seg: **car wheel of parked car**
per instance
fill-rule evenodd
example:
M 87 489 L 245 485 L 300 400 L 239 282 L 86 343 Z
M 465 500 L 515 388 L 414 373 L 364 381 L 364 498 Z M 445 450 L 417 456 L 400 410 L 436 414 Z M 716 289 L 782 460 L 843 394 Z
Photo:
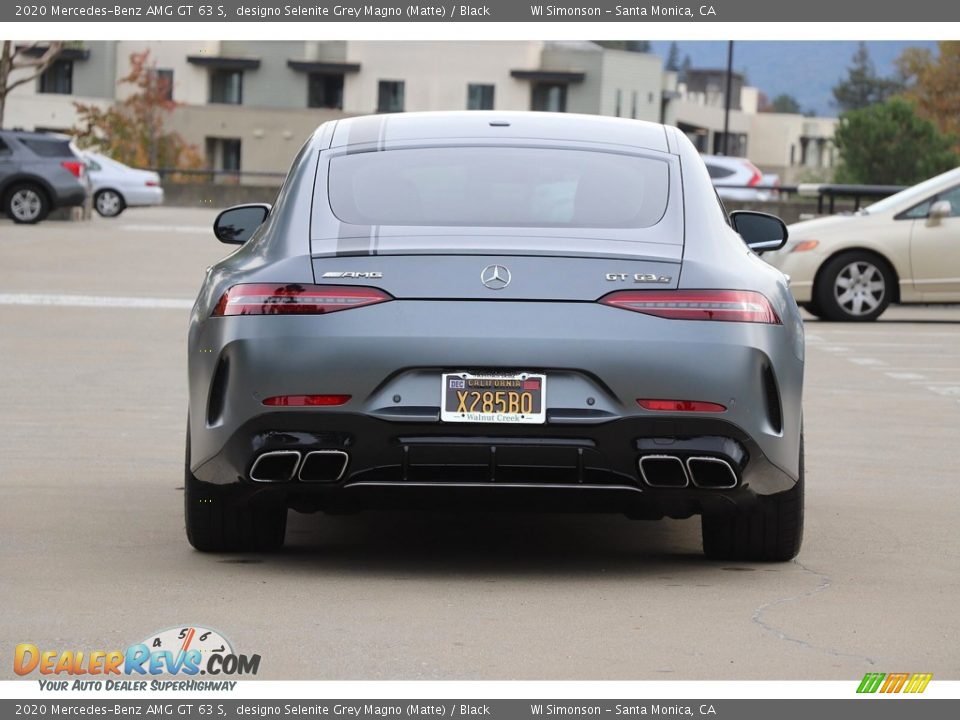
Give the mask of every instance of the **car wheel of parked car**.
M 122 196 L 117 191 L 106 189 L 98 192 L 94 199 L 94 206 L 98 213 L 103 217 L 116 217 L 125 209 L 126 205 Z
M 29 224 L 40 222 L 49 214 L 49 202 L 45 193 L 39 186 L 29 183 L 21 183 L 15 185 L 8 191 L 4 205 L 6 214 L 16 223 Z
M 190 442 L 188 425 L 186 450 L 184 495 L 186 532 L 189 543 L 197 550 L 209 552 L 269 551 L 280 548 L 283 544 L 286 530 L 287 507 L 273 502 L 259 504 L 256 494 L 246 493 L 241 498 L 234 487 L 225 487 L 201 481 L 190 471 Z
M 888 264 L 878 256 L 863 251 L 854 251 L 841 254 L 829 261 L 820 272 L 813 291 L 814 301 L 821 310 L 823 319 L 838 321 L 872 321 L 881 315 L 890 304 L 895 285 L 895 277 Z
M 704 554 L 711 559 L 734 561 L 786 561 L 796 557 L 802 544 L 804 511 L 804 441 L 801 431 L 799 466 L 799 478 L 794 486 L 789 490 L 769 496 L 758 496 L 755 503 L 720 513 L 705 513 L 701 519 Z
M 799 304 L 799 308 L 800 307 L 812 315 L 817 318 L 823 318 L 824 316 L 822 309 L 814 302 L 808 302 Z

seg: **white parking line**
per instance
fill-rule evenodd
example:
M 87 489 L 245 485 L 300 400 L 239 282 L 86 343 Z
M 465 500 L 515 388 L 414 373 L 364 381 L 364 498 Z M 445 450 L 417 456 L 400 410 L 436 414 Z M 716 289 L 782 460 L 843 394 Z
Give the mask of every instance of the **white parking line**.
M 103 296 L 48 294 L 0 294 L 0 305 L 39 306 L 96 307 L 151 309 L 190 309 L 193 305 L 193 301 L 186 299 L 160 298 Z
M 885 375 L 894 379 L 904 380 L 919 381 L 925 380 L 925 376 L 921 374 L 912 372 L 885 372 Z
M 873 366 L 886 365 L 886 363 L 880 360 L 873 358 L 848 358 L 849 361 L 856 364 L 864 366 Z

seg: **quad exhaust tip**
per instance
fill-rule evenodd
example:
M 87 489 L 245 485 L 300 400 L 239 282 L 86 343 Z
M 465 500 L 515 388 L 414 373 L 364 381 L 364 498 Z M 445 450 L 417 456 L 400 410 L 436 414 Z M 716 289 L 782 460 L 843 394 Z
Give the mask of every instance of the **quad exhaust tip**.
M 303 482 L 311 482 L 330 483 L 339 481 L 345 474 L 349 460 L 349 454 L 341 450 L 317 450 L 307 453 L 299 472 L 299 480 Z
M 701 456 L 688 457 L 685 461 L 678 456 L 668 455 L 647 455 L 641 457 L 638 462 L 641 477 L 648 486 L 656 488 L 684 488 L 690 485 L 700 489 L 732 489 L 738 485 L 739 479 L 736 471 L 728 461 L 719 457 Z
M 679 488 L 688 487 L 689 479 L 685 465 L 679 457 L 668 455 L 647 455 L 640 458 L 639 467 L 641 475 L 645 483 L 651 487 L 666 488 Z
M 251 480 L 264 483 L 278 483 L 291 481 L 294 477 L 301 458 L 301 452 L 292 450 L 268 451 L 258 457 L 251 468 L 250 473 Z
M 691 457 L 686 460 L 690 479 L 695 487 L 707 489 L 730 489 L 736 487 L 738 483 L 738 478 L 737 474 L 729 462 L 721 458 L 713 457 Z

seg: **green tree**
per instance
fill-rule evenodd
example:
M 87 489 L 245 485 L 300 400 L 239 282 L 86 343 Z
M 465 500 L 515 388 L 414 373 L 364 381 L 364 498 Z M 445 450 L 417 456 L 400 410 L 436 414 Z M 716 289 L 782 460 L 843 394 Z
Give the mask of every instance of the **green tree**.
M 938 45 L 938 54 L 936 58 L 926 48 L 907 48 L 898 59 L 897 65 L 907 84 L 904 96 L 915 103 L 917 115 L 936 124 L 942 132 L 952 135 L 960 141 L 960 41 L 940 41 Z M 960 152 L 960 144 L 956 149 Z
M 92 104 L 75 103 L 79 124 L 72 131 L 80 147 L 96 147 L 117 161 L 136 167 L 154 167 L 187 169 L 200 167 L 202 162 L 199 152 L 194 146 L 190 145 L 177 133 L 166 130 L 165 121 L 177 105 L 170 97 L 168 82 L 158 74 L 149 60 L 149 52 L 130 54 L 130 73 L 119 81 L 121 85 L 132 85 L 135 90 L 123 100 L 104 109 Z
M 668 52 L 667 59 L 665 65 L 665 69 L 669 71 L 679 71 L 680 67 L 680 57 L 678 44 L 675 42 L 671 42 Z
M 842 114 L 834 138 L 841 160 L 835 177 L 839 183 L 910 185 L 955 167 L 960 160 L 952 148 L 954 140 L 951 136 L 943 134 L 933 123 L 917 116 L 911 103 L 901 98 L 894 98 L 885 102 Z
M 852 64 L 848 69 L 847 78 L 836 85 L 832 90 L 835 103 L 841 111 L 858 110 L 877 103 L 882 103 L 903 91 L 903 84 L 899 79 L 881 77 L 877 75 L 865 43 L 861 42 L 852 59 Z
M 792 96 L 788 94 L 780 94 L 773 99 L 770 105 L 771 112 L 780 113 L 801 114 L 801 109 L 799 102 Z
M 646 40 L 625 41 L 625 49 L 630 52 L 649 53 L 651 52 L 651 43 Z
M 689 54 L 685 55 L 680 67 L 680 70 L 678 76 L 678 80 L 681 82 L 686 82 L 688 78 L 689 72 L 692 67 L 692 63 L 691 58 Z

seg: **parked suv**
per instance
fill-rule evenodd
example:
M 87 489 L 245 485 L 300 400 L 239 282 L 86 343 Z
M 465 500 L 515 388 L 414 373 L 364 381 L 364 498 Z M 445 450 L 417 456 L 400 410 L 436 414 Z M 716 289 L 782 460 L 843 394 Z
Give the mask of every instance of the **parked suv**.
M 69 137 L 48 133 L 17 131 L 0 131 L 0 211 L 16 223 L 35 223 L 44 219 L 50 211 L 57 208 L 82 205 L 87 197 L 89 184 L 84 161 L 73 148 Z

